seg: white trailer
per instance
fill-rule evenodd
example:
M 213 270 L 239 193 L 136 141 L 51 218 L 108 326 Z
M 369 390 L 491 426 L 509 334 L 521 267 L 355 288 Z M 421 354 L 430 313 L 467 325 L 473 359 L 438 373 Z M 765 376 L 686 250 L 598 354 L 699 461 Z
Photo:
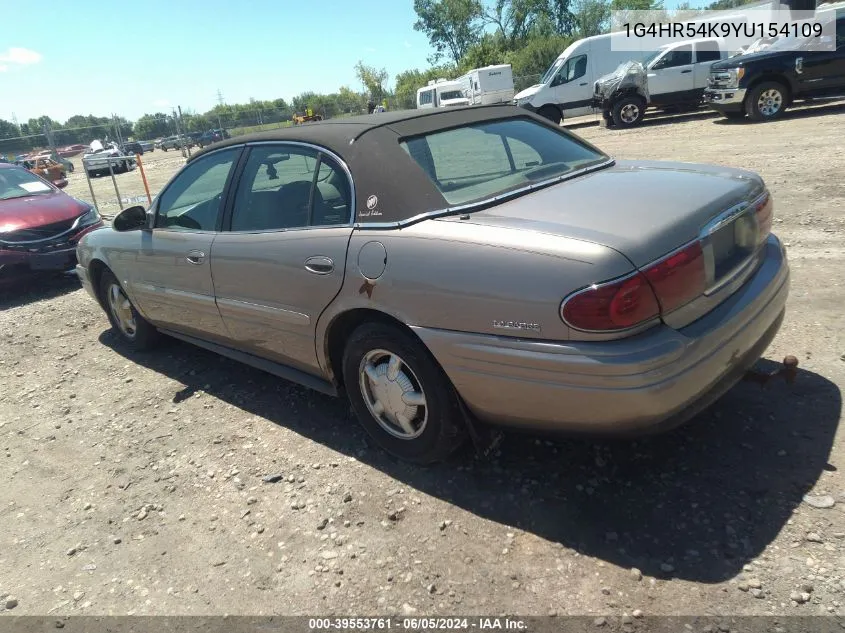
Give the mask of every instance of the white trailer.
M 420 109 L 444 107 L 468 105 L 469 101 L 465 94 L 465 82 L 461 80 L 454 80 L 438 79 L 429 81 L 427 86 L 418 89 L 417 96 L 416 107 Z
M 471 105 L 481 105 L 512 102 L 514 95 L 514 86 L 512 70 L 510 64 L 500 64 L 471 70 L 457 80 L 465 83 L 466 95 Z

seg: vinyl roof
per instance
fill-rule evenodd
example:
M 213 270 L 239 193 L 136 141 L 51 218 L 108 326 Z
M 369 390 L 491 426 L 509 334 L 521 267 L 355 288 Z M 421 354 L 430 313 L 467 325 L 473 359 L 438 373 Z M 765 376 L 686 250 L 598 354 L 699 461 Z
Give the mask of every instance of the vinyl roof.
M 586 146 L 592 146 L 542 117 L 523 108 L 508 104 L 498 105 L 438 108 L 389 112 L 309 123 L 232 138 L 214 144 L 192 156 L 192 160 L 227 147 L 238 148 L 253 143 L 280 142 L 300 142 L 322 148 L 345 163 L 353 184 L 356 222 L 360 225 L 379 226 L 393 226 L 433 212 L 446 211 L 450 206 L 431 178 L 400 144 L 401 140 L 469 125 L 513 119 L 528 119 Z
M 498 105 L 402 110 L 330 119 L 234 137 L 214 144 L 192 155 L 191 160 L 207 152 L 228 146 L 254 142 L 279 141 L 297 141 L 313 143 L 324 146 L 342 155 L 347 152 L 343 149 L 365 134 L 377 128 L 389 127 L 406 121 L 423 120 L 421 128 L 444 128 L 464 124 L 470 119 L 484 120 L 492 115 L 501 118 L 526 115 L 526 110 L 509 104 L 496 104 Z

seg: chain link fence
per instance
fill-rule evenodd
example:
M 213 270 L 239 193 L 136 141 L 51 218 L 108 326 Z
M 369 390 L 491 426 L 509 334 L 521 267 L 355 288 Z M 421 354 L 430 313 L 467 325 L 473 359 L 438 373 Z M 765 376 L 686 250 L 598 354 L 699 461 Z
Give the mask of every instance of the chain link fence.
M 514 95 L 530 87 L 539 83 L 542 77 L 540 73 L 528 75 L 518 76 L 513 77 L 514 85 Z

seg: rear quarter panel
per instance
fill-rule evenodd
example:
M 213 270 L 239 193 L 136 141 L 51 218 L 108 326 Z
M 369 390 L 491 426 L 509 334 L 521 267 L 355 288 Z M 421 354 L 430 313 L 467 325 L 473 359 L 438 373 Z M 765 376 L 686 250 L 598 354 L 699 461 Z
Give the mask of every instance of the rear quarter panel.
M 344 312 L 359 308 L 368 308 L 385 313 L 408 325 L 441 329 L 546 340 L 567 340 L 570 332 L 559 316 L 560 303 L 568 294 L 593 282 L 627 274 L 633 269 L 630 262 L 614 250 L 590 242 L 531 231 L 473 225 L 450 220 L 427 220 L 399 230 L 354 230 L 348 250 L 344 283 L 339 294 L 322 315 L 317 325 L 317 341 L 324 341 L 332 322 Z M 372 242 L 381 244 L 386 254 L 383 273 L 375 279 L 362 254 L 373 248 Z M 495 328 L 494 321 L 536 324 L 536 329 Z M 325 359 L 323 345 L 317 345 L 322 364 Z

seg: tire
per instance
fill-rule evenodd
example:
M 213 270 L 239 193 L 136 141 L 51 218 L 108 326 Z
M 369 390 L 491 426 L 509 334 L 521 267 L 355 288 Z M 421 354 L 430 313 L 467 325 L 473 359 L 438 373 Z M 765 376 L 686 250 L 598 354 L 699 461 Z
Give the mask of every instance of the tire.
M 771 81 L 761 83 L 753 87 L 746 98 L 745 111 L 750 119 L 757 122 L 774 120 L 782 116 L 787 107 L 788 97 L 788 90 L 784 85 L 778 82 Z
M 428 464 L 446 459 L 463 444 L 467 436 L 457 393 L 448 378 L 422 343 L 398 327 L 384 324 L 363 324 L 353 332 L 348 341 L 343 356 L 342 367 L 345 389 L 357 418 L 373 440 L 387 452 L 400 459 L 420 464 Z M 397 423 L 395 412 L 391 418 L 386 411 L 378 417 L 373 409 L 384 406 L 375 391 L 380 387 L 389 411 L 391 401 L 395 408 L 405 407 L 401 414 L 404 424 Z M 391 380 L 389 367 L 392 359 L 397 359 L 397 376 Z M 413 393 L 423 404 L 409 404 L 405 398 Z M 384 382 L 378 386 L 368 377 L 371 373 Z
M 746 114 L 744 111 L 736 111 L 732 112 L 723 112 L 724 117 L 730 120 L 741 120 L 745 118 Z
M 67 177 L 65 172 L 60 172 L 60 178 L 62 179 L 66 179 L 66 177 Z
M 102 273 L 99 285 L 99 295 L 104 309 L 115 332 L 124 343 L 128 345 L 135 351 L 142 351 L 153 348 L 158 342 L 161 336 L 157 329 L 138 313 L 128 298 L 114 275 L 109 269 Z
M 161 150 L 164 152 L 168 151 L 167 150 L 167 148 L 163 146 L 162 145 Z
M 615 126 L 622 128 L 626 128 L 635 126 L 642 122 L 645 113 L 646 105 L 645 101 L 639 96 L 628 96 L 620 99 L 614 103 L 611 111 L 611 115 Z
M 550 105 L 545 105 L 538 110 L 536 113 L 557 125 L 560 125 L 562 118 L 561 111 L 557 107 Z

